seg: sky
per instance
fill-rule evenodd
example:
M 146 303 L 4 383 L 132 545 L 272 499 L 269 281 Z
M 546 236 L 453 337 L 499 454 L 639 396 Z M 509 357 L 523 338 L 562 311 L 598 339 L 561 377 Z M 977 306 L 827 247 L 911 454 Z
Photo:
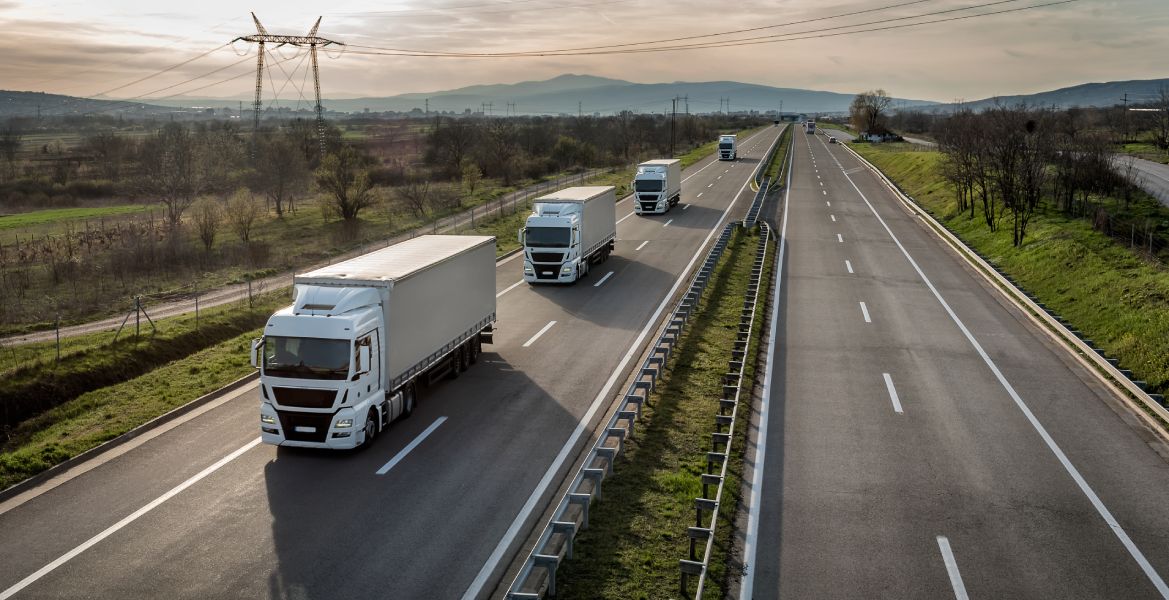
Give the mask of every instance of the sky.
M 880 87 L 895 97 L 947 102 L 1044 91 L 1081 83 L 1169 77 L 1169 11 L 1164 0 L 1078 0 L 1057 6 L 899 29 L 728 47 L 654 53 L 477 58 L 362 55 L 372 47 L 426 51 L 489 53 L 609 46 L 772 26 L 768 29 L 701 40 L 727 40 L 779 34 L 822 35 L 1045 4 L 1053 0 L 1000 0 L 996 5 L 926 17 L 920 15 L 984 4 L 995 0 L 704 0 L 333 0 L 326 2 L 255 0 L 248 4 L 230 0 L 169 1 L 113 0 L 0 0 L 0 89 L 121 98 L 156 98 L 173 95 L 248 98 L 254 91 L 256 45 L 230 40 L 256 31 L 248 10 L 255 12 L 270 34 L 305 35 L 318 16 L 322 18 L 318 35 L 347 44 L 346 50 L 319 54 L 323 97 L 385 96 L 452 89 L 469 85 L 541 80 L 567 73 L 596 75 L 643 83 L 732 80 L 762 85 L 853 93 Z M 272 51 L 264 96 L 312 97 L 304 54 L 287 47 Z M 158 72 L 208 52 L 205 56 L 165 72 Z M 901 19 L 867 27 L 858 24 Z

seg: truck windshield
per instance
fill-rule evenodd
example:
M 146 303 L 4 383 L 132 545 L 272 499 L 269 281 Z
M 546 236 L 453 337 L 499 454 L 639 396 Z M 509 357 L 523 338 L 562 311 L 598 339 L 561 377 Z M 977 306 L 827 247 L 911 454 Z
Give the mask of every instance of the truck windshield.
M 723 142 L 719 144 L 719 148 L 722 149 L 731 149 L 733 146 L 733 144 L 729 142 Z
M 634 184 L 636 192 L 658 192 L 662 191 L 664 182 L 658 178 L 654 180 L 635 180 Z
M 527 247 L 569 247 L 570 243 L 570 229 L 566 227 L 529 227 L 526 231 L 525 239 Z
M 348 376 L 352 344 L 349 340 L 331 339 L 267 336 L 264 343 L 264 373 L 268 376 L 313 379 L 342 380 Z

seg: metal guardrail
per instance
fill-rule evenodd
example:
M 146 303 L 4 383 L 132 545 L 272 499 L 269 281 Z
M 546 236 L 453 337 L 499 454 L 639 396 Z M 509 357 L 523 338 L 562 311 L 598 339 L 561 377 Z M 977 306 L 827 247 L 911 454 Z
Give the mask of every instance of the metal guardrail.
M 695 525 L 686 529 L 689 540 L 689 558 L 679 561 L 681 594 L 686 597 L 689 577 L 698 576 L 698 581 L 694 598 L 702 599 L 717 527 L 722 495 L 731 458 L 730 456 L 743 387 L 743 378 L 755 325 L 756 307 L 771 238 L 771 227 L 765 222 L 760 222 L 760 236 L 740 317 L 737 334 L 728 363 L 728 372 L 724 374 L 718 412 L 715 416 L 715 430 L 711 435 L 711 450 L 706 453 L 706 473 L 701 475 L 702 496 L 694 499 L 696 514 Z M 706 542 L 700 559 L 696 552 L 701 541 Z M 710 496 L 708 488 L 713 485 L 717 486 L 714 496 Z M 705 523 L 704 515 L 710 513 L 709 524 Z
M 934 217 L 876 167 L 844 143 L 843 148 L 853 155 L 893 192 L 897 198 L 931 227 L 954 249 L 1015 302 L 1025 308 L 1052 333 L 1077 350 L 1084 359 L 1121 387 L 1161 421 L 1157 425 L 1164 436 L 1169 437 L 1169 429 L 1163 423 L 1169 423 L 1169 408 L 1163 395 L 1149 393 L 1146 389 L 1146 382 L 1133 379 L 1131 370 L 1120 368 L 1117 359 L 1109 357 L 1080 331 L 1071 329 L 1070 324 L 1032 295 L 1020 288 L 1015 281 L 987 258 L 969 246 Z
M 572 545 L 578 531 L 587 528 L 589 508 L 594 499 L 600 500 L 603 480 L 613 473 L 613 465 L 624 450 L 624 440 L 632 438 L 635 424 L 655 387 L 669 357 L 692 313 L 696 308 L 717 263 L 730 240 L 732 232 L 742 224 L 736 221 L 726 224 L 671 314 L 648 355 L 637 371 L 637 375 L 620 401 L 620 405 L 610 418 L 569 485 L 505 595 L 507 600 L 528 600 L 556 594 L 556 571 L 561 561 L 572 558 Z M 751 208 L 757 216 L 764 194 L 757 194 Z M 768 159 L 757 165 L 753 180 L 758 182 Z M 780 140 L 778 136 L 766 155 L 771 158 Z

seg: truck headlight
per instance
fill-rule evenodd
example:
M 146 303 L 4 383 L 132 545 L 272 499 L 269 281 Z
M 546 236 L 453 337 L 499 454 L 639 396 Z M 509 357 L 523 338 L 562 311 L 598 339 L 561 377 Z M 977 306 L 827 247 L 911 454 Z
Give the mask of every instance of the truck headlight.
M 353 428 L 353 418 L 347 418 L 345 419 L 340 419 L 335 423 L 334 427 L 338 429 Z
M 525 263 L 523 269 L 524 273 L 527 274 L 532 274 L 534 273 L 534 269 L 531 264 L 527 263 Z
M 276 418 L 273 416 L 261 413 L 261 421 L 263 424 L 276 425 Z
M 562 267 L 561 274 L 564 275 L 568 275 L 572 273 L 573 269 L 572 265 L 566 265 Z

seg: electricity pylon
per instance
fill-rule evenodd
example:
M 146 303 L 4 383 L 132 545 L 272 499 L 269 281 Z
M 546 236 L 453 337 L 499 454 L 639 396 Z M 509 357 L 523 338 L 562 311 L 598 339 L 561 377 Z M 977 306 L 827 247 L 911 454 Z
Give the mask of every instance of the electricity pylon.
M 323 108 L 321 101 L 317 48 L 332 45 L 344 45 L 338 42 L 317 36 L 321 18 L 320 16 L 306 36 L 274 35 L 267 32 L 254 13 L 251 13 L 257 30 L 256 35 L 241 36 L 236 38 L 233 43 L 237 41 L 253 42 L 258 44 L 256 83 L 254 106 L 254 134 L 258 132 L 260 113 L 262 106 L 261 100 L 265 50 L 265 43 L 274 43 L 278 46 L 289 45 L 300 48 L 305 47 L 309 48 L 315 91 L 315 108 L 319 143 L 324 154 L 324 129 Z

